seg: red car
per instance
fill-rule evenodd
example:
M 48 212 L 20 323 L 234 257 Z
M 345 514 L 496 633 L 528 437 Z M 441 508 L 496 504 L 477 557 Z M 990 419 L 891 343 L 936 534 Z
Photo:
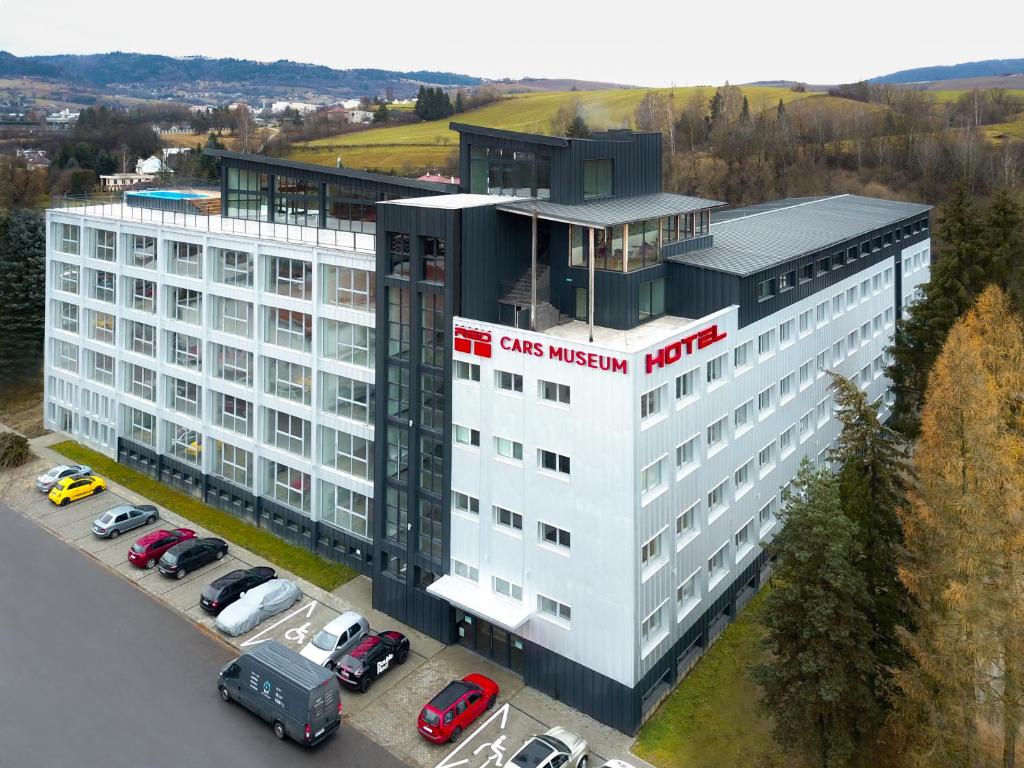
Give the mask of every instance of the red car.
M 153 568 L 165 552 L 173 546 L 185 540 L 194 538 L 197 534 L 194 530 L 186 528 L 177 528 L 172 530 L 158 530 L 147 534 L 136 541 L 129 550 L 128 556 L 129 562 L 137 567 L 149 569 Z
M 425 738 L 435 743 L 456 742 L 464 730 L 469 727 L 479 715 L 493 707 L 499 694 L 499 686 L 487 677 L 477 674 L 471 674 L 460 680 L 451 682 L 424 707 L 418 717 L 418 731 Z

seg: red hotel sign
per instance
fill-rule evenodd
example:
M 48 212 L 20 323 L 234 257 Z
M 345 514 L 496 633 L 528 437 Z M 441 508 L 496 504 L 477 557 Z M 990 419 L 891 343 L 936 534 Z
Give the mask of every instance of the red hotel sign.
M 628 374 L 628 361 L 622 358 L 536 341 L 518 339 L 510 336 L 500 336 L 498 344 L 504 350 L 535 357 L 545 357 L 552 360 L 613 373 Z M 725 338 L 727 334 L 715 324 L 668 344 L 655 353 L 648 353 L 646 359 L 646 371 L 649 375 L 653 370 L 677 362 L 684 354 L 689 355 Z M 492 358 L 493 337 L 491 332 L 456 326 L 454 330 L 454 351 L 483 358 Z
M 655 368 L 660 368 L 674 363 L 681 359 L 685 351 L 686 355 L 693 354 L 695 345 L 697 350 L 705 349 L 712 344 L 725 339 L 727 335 L 724 331 L 719 331 L 717 324 L 713 324 L 663 347 L 655 353 L 648 353 L 646 357 L 646 371 L 649 375 Z

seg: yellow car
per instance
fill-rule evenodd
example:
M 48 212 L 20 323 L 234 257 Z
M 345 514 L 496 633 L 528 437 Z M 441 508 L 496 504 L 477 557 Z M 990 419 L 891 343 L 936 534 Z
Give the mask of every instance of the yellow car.
M 58 481 L 49 492 L 48 497 L 51 502 L 60 506 L 64 506 L 75 500 L 91 495 L 102 493 L 107 488 L 104 479 L 91 475 L 83 478 L 66 477 Z

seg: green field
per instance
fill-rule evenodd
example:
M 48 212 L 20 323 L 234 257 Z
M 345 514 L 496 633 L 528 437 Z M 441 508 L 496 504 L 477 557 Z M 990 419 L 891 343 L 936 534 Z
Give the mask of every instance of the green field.
M 982 126 L 982 129 L 989 140 L 1001 140 L 1005 138 L 1010 138 L 1020 140 L 1024 140 L 1024 113 L 1021 113 L 1012 121 L 1004 123 Z
M 417 170 L 444 165 L 458 146 L 458 134 L 448 129 L 449 122 L 454 121 L 518 131 L 546 133 L 559 108 L 578 99 L 583 106 L 586 119 L 595 128 L 632 127 L 635 109 L 648 92 L 672 94 L 680 109 L 695 95 L 708 100 L 715 90 L 711 86 L 668 89 L 625 89 L 583 92 L 548 92 L 514 95 L 482 108 L 447 119 L 400 126 L 379 128 L 294 144 L 288 159 L 331 165 L 340 156 L 345 167 L 399 172 Z M 747 96 L 752 111 L 774 107 L 780 99 L 786 102 L 808 97 L 827 98 L 819 94 L 796 93 L 787 88 L 765 87 L 743 87 L 742 92 Z
M 767 587 L 746 607 L 640 731 L 634 749 L 637 755 L 661 768 L 721 768 L 725 766 L 748 766 L 759 768 L 776 768 L 789 764 L 771 738 L 772 721 L 761 704 L 758 687 L 751 677 L 751 669 L 766 657 L 762 642 L 765 630 L 759 619 L 764 605 Z

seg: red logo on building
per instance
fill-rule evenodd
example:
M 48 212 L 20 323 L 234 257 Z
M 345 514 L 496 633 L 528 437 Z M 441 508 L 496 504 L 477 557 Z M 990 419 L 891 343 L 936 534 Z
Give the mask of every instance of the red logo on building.
M 455 326 L 454 351 L 466 354 L 471 354 L 479 357 L 488 358 L 492 357 L 492 336 L 490 332 L 476 330 Z
M 716 323 L 660 348 L 656 353 L 648 353 L 646 357 L 646 371 L 649 375 L 655 368 L 660 368 L 675 363 L 685 355 L 691 355 L 695 350 L 701 350 L 713 344 L 726 338 L 727 334 L 724 330 L 720 332 Z

